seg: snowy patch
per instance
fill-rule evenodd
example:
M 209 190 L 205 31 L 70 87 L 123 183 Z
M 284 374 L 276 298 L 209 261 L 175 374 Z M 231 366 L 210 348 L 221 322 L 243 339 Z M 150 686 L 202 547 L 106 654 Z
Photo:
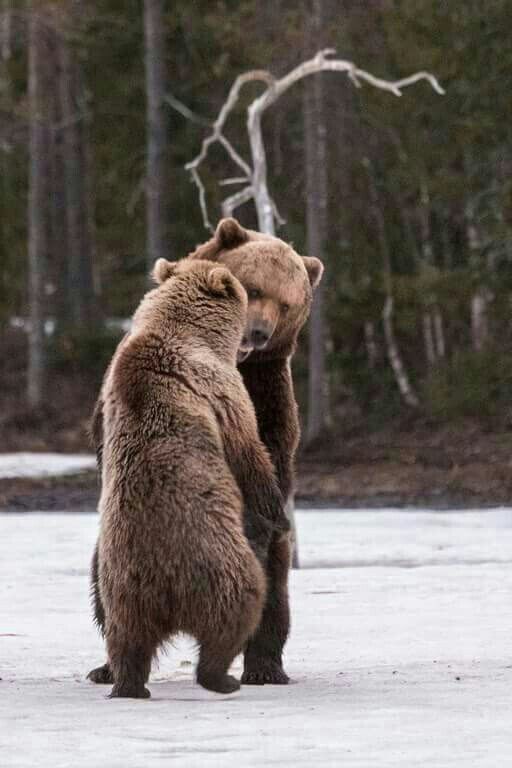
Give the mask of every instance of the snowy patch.
M 37 478 L 70 474 L 93 469 L 97 466 L 95 456 L 88 454 L 70 454 L 17 452 L 0 454 L 0 479 L 17 478 Z
M 286 687 L 245 687 L 232 698 L 204 692 L 193 681 L 194 648 L 182 638 L 162 658 L 149 683 L 153 698 L 148 701 L 108 701 L 108 687 L 91 685 L 84 678 L 90 668 L 103 660 L 103 645 L 90 622 L 88 568 L 98 523 L 96 515 L 0 515 L 0 618 L 0 765 L 4 768 L 89 768 L 95 764 L 116 768 L 139 768 L 181 765 L 192 768 L 279 766 L 365 768 L 458 767 L 487 768 L 508 765 L 512 751 L 512 662 L 510 646 L 512 631 L 512 580 L 510 511 L 438 514 L 390 511 L 376 512 L 302 512 L 297 516 L 303 568 L 291 574 L 292 632 L 286 651 L 286 667 L 294 682 Z

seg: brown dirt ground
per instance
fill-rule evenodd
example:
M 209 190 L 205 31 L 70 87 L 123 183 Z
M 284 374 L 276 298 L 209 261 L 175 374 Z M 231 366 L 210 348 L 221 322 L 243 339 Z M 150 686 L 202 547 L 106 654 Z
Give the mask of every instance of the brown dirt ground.
M 503 505 L 512 504 L 512 431 L 487 431 L 477 423 L 443 427 L 410 421 L 364 435 L 365 423 L 351 427 L 351 435 L 333 435 L 322 445 L 299 456 L 297 471 L 297 503 L 348 506 L 428 506 L 437 508 Z M 37 412 L 28 412 L 24 399 L 24 370 L 26 353 L 21 344 L 19 332 L 10 332 L 0 338 L 0 451 L 52 451 L 75 452 L 90 451 L 87 429 L 99 383 L 85 372 L 67 371 L 52 375 L 49 402 Z M 0 510 L 88 510 L 96 508 L 98 496 L 98 481 L 95 472 L 63 478 L 0 480 Z
M 364 438 L 334 439 L 328 448 L 300 455 L 297 468 L 297 501 L 299 505 L 332 505 L 345 507 L 426 506 L 440 509 L 449 507 L 460 508 L 512 504 L 512 433 L 486 434 L 474 426 L 456 429 L 407 433 L 381 433 Z M 0 511 L 65 510 L 85 511 L 96 508 L 99 492 L 98 479 L 95 471 L 61 478 L 0 480 Z

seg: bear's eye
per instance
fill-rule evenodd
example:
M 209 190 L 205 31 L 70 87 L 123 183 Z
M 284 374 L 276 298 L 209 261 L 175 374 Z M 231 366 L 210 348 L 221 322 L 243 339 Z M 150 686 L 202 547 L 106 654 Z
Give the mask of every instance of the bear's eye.
M 247 292 L 249 300 L 250 299 L 259 299 L 263 296 L 260 290 L 255 288 L 249 288 Z
M 286 314 L 290 309 L 290 305 L 285 303 L 281 304 L 281 310 L 283 314 Z

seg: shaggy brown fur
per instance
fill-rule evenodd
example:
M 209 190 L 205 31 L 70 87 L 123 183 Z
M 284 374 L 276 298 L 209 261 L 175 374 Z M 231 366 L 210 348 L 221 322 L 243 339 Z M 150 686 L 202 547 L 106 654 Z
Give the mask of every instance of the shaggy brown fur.
M 249 302 L 243 347 L 253 349 L 249 357 L 238 365 L 255 409 L 260 437 L 271 455 L 282 495 L 286 499 L 292 491 L 294 458 L 300 435 L 297 408 L 294 396 L 290 366 L 298 335 L 309 314 L 314 289 L 320 281 L 324 267 L 318 259 L 300 256 L 287 244 L 280 239 L 242 228 L 235 219 L 229 218 L 220 222 L 213 238 L 190 254 L 188 260 L 207 259 L 226 265 L 248 292 Z M 261 625 L 246 649 L 242 682 L 247 684 L 288 683 L 288 678 L 282 667 L 282 651 L 289 632 L 288 579 L 289 558 L 288 543 L 277 533 L 269 547 L 266 559 L 268 594 Z M 258 519 L 261 490 L 248 465 L 240 470 L 239 483 L 244 499 L 244 520 L 246 533 L 251 541 L 253 534 L 254 521 Z M 101 457 L 102 435 L 102 402 L 100 397 L 95 412 L 93 430 L 96 449 Z M 111 679 L 109 667 L 105 665 L 89 673 L 95 682 L 105 682 Z M 97 622 L 101 625 L 102 607 L 96 591 L 95 610 Z
M 147 681 L 153 656 L 161 644 L 180 630 L 193 635 L 200 645 L 196 680 L 208 689 L 229 694 L 240 686 L 226 671 L 259 624 L 265 596 L 265 575 L 242 529 L 242 495 L 248 466 L 261 500 L 252 522 L 251 535 L 260 552 L 267 552 L 270 539 L 286 528 L 281 499 L 268 453 L 259 439 L 254 411 L 236 367 L 236 356 L 245 324 L 247 300 L 244 289 L 226 268 L 203 261 L 183 261 L 176 265 L 160 259 L 154 271 L 161 285 L 146 295 L 134 317 L 133 328 L 117 349 L 103 385 L 103 446 L 100 538 L 94 565 L 113 687 L 111 696 L 148 697 Z

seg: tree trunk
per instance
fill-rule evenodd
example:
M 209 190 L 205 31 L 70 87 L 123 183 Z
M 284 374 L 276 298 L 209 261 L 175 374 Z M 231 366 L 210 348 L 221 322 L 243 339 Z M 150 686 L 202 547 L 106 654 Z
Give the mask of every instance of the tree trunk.
M 369 369 L 373 370 L 376 366 L 378 357 L 378 352 L 375 334 L 375 326 L 373 321 L 367 320 L 364 324 L 365 343 L 367 352 L 368 364 Z
M 481 352 L 487 346 L 489 335 L 488 310 L 488 305 L 492 298 L 491 292 L 484 286 L 479 286 L 476 291 L 471 300 L 471 320 L 472 344 L 474 351 Z M 466 208 L 466 234 L 470 255 L 470 259 L 473 267 L 480 266 L 479 261 L 481 259 L 482 245 L 481 233 L 477 221 L 473 204 L 469 202 Z
M 365 165 L 368 175 L 370 199 L 377 231 L 377 235 L 383 261 L 384 278 L 386 294 L 386 299 L 382 314 L 387 356 L 394 374 L 397 385 L 404 402 L 411 407 L 419 406 L 419 401 L 411 385 L 394 335 L 393 320 L 394 303 L 393 298 L 392 273 L 391 257 L 386 232 L 384 217 L 380 205 L 379 197 L 372 167 L 371 161 L 366 158 Z
M 438 306 L 436 306 L 433 313 L 434 331 L 436 353 L 438 358 L 445 358 L 445 340 L 442 314 Z
M 147 226 L 147 249 L 148 269 L 159 258 L 169 258 L 168 225 L 168 206 L 169 184 L 168 157 L 168 118 L 165 105 L 166 83 L 166 50 L 163 0 L 144 0 L 145 61 L 147 112 L 146 220 Z
M 422 180 L 420 190 L 420 225 L 421 247 L 421 251 L 424 263 L 429 266 L 433 266 L 433 252 L 431 228 L 430 196 L 426 182 Z
M 52 37 L 52 49 L 49 56 L 49 63 L 52 80 L 54 84 L 53 97 L 51 101 L 51 120 L 52 124 L 51 137 L 51 234 L 49 248 L 53 264 L 53 270 L 55 275 L 56 289 L 54 309 L 56 318 L 56 325 L 59 332 L 64 328 L 72 324 L 70 304 L 68 293 L 68 268 L 69 248 L 67 226 L 66 195 L 66 170 L 64 154 L 64 135 L 62 106 L 60 96 L 60 91 L 62 79 L 60 48 L 62 44 L 59 32 L 53 32 Z
M 434 340 L 432 316 L 430 311 L 424 311 L 422 319 L 424 343 L 425 343 L 425 349 L 428 365 L 433 367 L 437 361 L 436 349 Z
M 488 305 L 491 298 L 490 292 L 485 288 L 481 287 L 473 296 L 471 302 L 471 320 L 472 342 L 474 351 L 479 352 L 483 351 L 488 343 L 489 333 L 488 310 Z
M 65 192 L 68 258 L 67 267 L 67 316 L 73 328 L 86 328 L 96 321 L 94 302 L 92 259 L 91 215 L 88 182 L 86 111 L 84 87 L 75 51 L 66 39 L 61 38 L 59 45 L 60 67 L 59 91 L 61 110 L 62 149 L 65 172 Z M 71 20 L 77 24 L 79 7 Z
M 10 61 L 11 56 L 11 44 L 12 0 L 2 0 L 0 7 L 1 20 L 0 25 L 0 57 L 3 63 Z
M 394 334 L 392 317 L 394 308 L 392 295 L 388 295 L 383 308 L 383 323 L 384 331 L 387 347 L 388 358 L 393 371 L 401 395 L 406 404 L 412 407 L 416 407 L 420 404 L 411 386 L 401 358 Z
M 303 111 L 305 154 L 306 192 L 307 253 L 320 259 L 325 262 L 325 246 L 327 238 L 328 188 L 327 179 L 327 147 L 324 100 L 324 80 L 322 72 L 310 77 L 304 84 Z M 322 280 L 315 293 L 309 324 L 308 385 L 308 412 L 306 438 L 308 444 L 317 439 L 325 432 L 329 419 L 328 380 L 326 362 L 326 344 L 325 293 L 326 282 Z M 312 13 L 308 31 L 313 49 L 319 46 L 322 29 L 322 0 L 313 0 Z
M 29 330 L 27 392 L 28 402 L 31 407 L 36 408 L 42 404 L 44 392 L 44 383 L 46 362 L 44 348 L 45 341 L 44 320 L 44 279 L 46 272 L 47 240 L 47 220 L 45 215 L 47 210 L 49 189 L 48 180 L 47 151 L 48 141 L 44 110 L 46 105 L 46 95 L 44 85 L 44 78 L 46 55 L 45 37 L 37 5 L 32 2 L 29 24 L 28 57 L 28 90 L 30 115 L 28 225 L 29 295 Z

